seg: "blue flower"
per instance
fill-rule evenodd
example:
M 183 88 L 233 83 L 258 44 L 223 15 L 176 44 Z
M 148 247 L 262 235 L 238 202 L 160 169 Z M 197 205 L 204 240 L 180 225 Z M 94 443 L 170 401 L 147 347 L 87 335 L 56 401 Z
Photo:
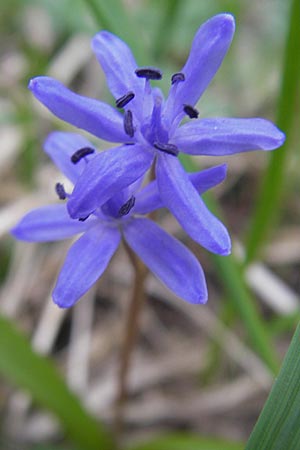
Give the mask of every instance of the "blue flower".
M 136 182 L 120 191 L 95 210 L 89 217 L 83 217 L 79 220 L 71 218 L 68 212 L 69 195 L 62 184 L 57 183 L 56 190 L 59 197 L 68 201 L 62 204 L 53 204 L 35 209 L 28 213 L 12 231 L 14 237 L 27 241 L 37 241 L 41 242 L 59 240 L 71 237 L 77 234 L 82 234 L 70 248 L 53 292 L 53 298 L 56 304 L 64 308 L 72 306 L 97 280 L 103 273 L 116 250 L 122 238 L 156 276 L 178 296 L 191 303 L 205 303 L 207 299 L 207 290 L 203 271 L 196 257 L 181 243 L 143 215 L 164 206 L 160 197 L 156 181 L 151 182 L 145 188 L 140 189 L 140 179 Z M 72 183 L 76 183 L 84 171 L 98 156 L 92 144 L 85 138 L 75 133 L 53 132 L 46 140 L 44 148 L 46 152 L 57 166 Z M 190 174 L 190 181 L 200 194 L 223 180 L 226 172 L 225 164 L 201 172 Z
M 166 101 L 158 87 L 151 88 L 150 81 L 162 78 L 161 70 L 151 67 L 138 67 L 128 46 L 116 36 L 106 31 L 99 32 L 92 41 L 92 47 L 105 73 L 109 88 L 116 100 L 116 109 L 100 101 L 75 94 L 54 79 L 47 77 L 38 77 L 31 80 L 29 86 L 35 96 L 58 117 L 101 138 L 121 145 L 98 154 L 83 171 L 68 201 L 68 210 L 73 219 L 88 216 L 122 189 L 139 179 L 155 161 L 157 184 L 163 202 L 193 239 L 212 252 L 224 255 L 230 253 L 230 239 L 226 229 L 220 221 L 208 211 L 177 157 L 179 152 L 195 155 L 224 155 L 253 150 L 273 150 L 284 143 L 285 135 L 269 121 L 258 118 L 237 119 L 233 118 L 220 118 L 200 119 L 195 106 L 220 66 L 232 40 L 235 26 L 233 17 L 229 14 L 218 14 L 203 24 L 196 33 L 189 56 L 183 68 L 172 76 L 170 92 Z M 180 125 L 184 117 L 190 118 L 190 122 Z

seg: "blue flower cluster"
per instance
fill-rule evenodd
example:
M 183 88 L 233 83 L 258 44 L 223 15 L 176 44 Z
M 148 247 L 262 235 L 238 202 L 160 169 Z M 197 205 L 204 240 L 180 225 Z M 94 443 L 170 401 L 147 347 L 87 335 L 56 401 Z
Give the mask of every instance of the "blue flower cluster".
M 59 118 L 100 138 L 119 145 L 98 153 L 91 142 L 77 133 L 53 132 L 45 141 L 44 150 L 62 172 L 75 186 L 69 194 L 59 182 L 55 190 L 64 203 L 38 208 L 28 213 L 12 231 L 16 238 L 29 241 L 50 241 L 68 238 L 79 233 L 80 237 L 71 247 L 59 275 L 53 294 L 54 302 L 61 307 L 70 307 L 90 288 L 103 273 L 122 239 L 163 283 L 180 297 L 191 303 L 206 303 L 207 289 L 203 271 L 196 257 L 181 243 L 148 218 L 147 214 L 159 208 L 167 207 L 191 238 L 210 251 L 222 255 L 230 254 L 230 238 L 225 227 L 207 208 L 199 195 L 222 181 L 227 173 L 225 164 L 192 174 L 186 173 L 178 158 L 180 152 L 192 155 L 224 155 L 253 150 L 273 150 L 284 143 L 285 135 L 269 121 L 259 118 L 199 118 L 196 104 L 217 71 L 232 41 L 235 25 L 231 14 L 218 14 L 203 24 L 195 35 L 189 56 L 183 68 L 171 77 L 169 94 L 166 100 L 159 88 L 151 86 L 151 80 L 160 80 L 163 72 L 153 67 L 138 67 L 129 47 L 116 36 L 106 31 L 99 32 L 92 40 L 92 47 L 105 73 L 110 91 L 115 99 L 116 108 L 98 100 L 84 97 L 72 92 L 56 80 L 43 76 L 32 79 L 28 85 L 34 96 Z M 145 186 L 145 176 L 152 166 L 156 178 Z M 184 117 L 192 119 L 181 124 Z

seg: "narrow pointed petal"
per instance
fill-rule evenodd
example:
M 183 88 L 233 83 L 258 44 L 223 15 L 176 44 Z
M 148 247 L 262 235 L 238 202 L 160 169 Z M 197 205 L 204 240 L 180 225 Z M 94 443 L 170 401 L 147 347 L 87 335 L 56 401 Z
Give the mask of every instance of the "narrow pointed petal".
M 124 235 L 128 244 L 137 254 L 149 269 L 171 290 L 177 295 L 183 299 L 191 303 L 205 303 L 207 300 L 207 289 L 204 274 L 200 264 L 196 258 L 183 244 L 166 232 L 153 222 L 148 219 L 135 219 L 127 223 L 124 227 Z
M 123 130 L 123 116 L 109 105 L 98 100 L 82 96 L 75 93 L 66 88 L 63 84 L 49 77 L 42 76 L 31 79 L 29 84 L 29 88 L 37 99 L 54 114 L 61 119 L 79 128 L 83 129 L 100 138 L 112 142 L 128 142 L 128 137 Z
M 49 205 L 34 209 L 24 216 L 21 220 L 10 232 L 18 239 L 31 242 L 43 242 L 60 240 L 68 238 L 83 232 L 90 227 L 94 221 L 92 217 L 88 221 L 82 222 L 71 219 L 67 211 L 65 203 L 61 205 Z
M 44 151 L 47 153 L 54 163 L 67 178 L 75 184 L 80 175 L 86 166 L 87 162 L 83 159 L 75 164 L 71 162 L 71 156 L 78 150 L 85 147 L 93 148 L 96 151 L 94 146 L 84 137 L 75 133 L 57 131 L 50 133 L 44 143 Z M 89 155 L 86 159 L 90 159 L 95 155 Z
M 272 150 L 281 146 L 285 139 L 285 135 L 271 122 L 267 120 L 258 118 L 247 118 L 243 119 L 229 118 L 209 118 L 189 122 L 178 128 L 174 136 L 172 141 L 179 147 L 182 152 L 198 155 L 228 155 L 243 152 L 257 150 Z
M 115 252 L 120 242 L 120 233 L 116 228 L 100 227 L 98 224 L 89 230 L 73 244 L 68 253 L 62 268 L 59 274 L 57 282 L 53 292 L 53 298 L 55 303 L 60 307 L 67 308 L 75 304 L 90 288 L 104 272 L 111 258 Z
M 224 164 L 203 170 L 199 172 L 191 173 L 188 174 L 190 180 L 194 187 L 200 195 L 219 184 L 226 178 L 227 168 L 227 164 Z
M 188 174 L 189 179 L 199 194 L 201 194 L 205 192 L 223 181 L 226 178 L 227 164 L 216 166 L 202 171 Z M 134 209 L 134 212 L 138 214 L 147 214 L 157 209 L 165 207 L 161 198 L 156 179 L 144 187 L 140 192 L 137 193 Z
M 222 223 L 208 210 L 205 204 L 192 184 L 176 156 L 159 154 L 156 169 L 157 181 L 159 190 L 163 203 L 171 211 L 183 228 L 193 239 L 211 252 L 223 255 L 229 255 L 231 246 L 230 238 L 226 229 Z
M 149 168 L 152 162 L 154 155 L 152 151 L 144 148 L 143 146 L 137 144 L 135 145 L 127 145 L 107 150 L 94 157 L 83 172 L 78 181 L 68 202 L 68 210 L 72 218 L 86 217 L 98 207 L 102 205 L 122 189 L 128 186 L 142 176 Z
M 186 63 L 181 71 L 185 77 L 185 81 L 179 83 L 178 86 L 173 85 L 171 89 L 167 108 L 168 114 L 174 118 L 183 108 L 183 104 L 194 106 L 209 84 L 220 66 L 230 46 L 234 34 L 235 26 L 233 15 L 227 14 L 219 14 L 206 21 L 199 29 L 194 38 L 189 56 Z
M 142 99 L 142 95 L 144 90 L 145 81 L 135 75 L 135 71 L 138 66 L 130 49 L 125 42 L 113 34 L 107 31 L 101 31 L 95 35 L 92 41 L 92 48 L 106 76 L 107 82 L 110 90 L 115 99 L 121 98 L 125 94 L 130 91 L 134 93 L 136 98 Z M 133 99 L 130 103 L 130 108 L 134 104 L 136 99 Z

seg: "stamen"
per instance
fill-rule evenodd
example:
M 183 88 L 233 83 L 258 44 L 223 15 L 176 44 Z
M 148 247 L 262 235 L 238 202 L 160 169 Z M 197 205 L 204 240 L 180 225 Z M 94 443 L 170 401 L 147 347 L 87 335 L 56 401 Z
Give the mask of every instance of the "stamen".
M 126 134 L 132 138 L 134 136 L 134 132 L 133 119 L 132 112 L 129 110 L 127 110 L 124 115 L 124 129 Z
M 185 104 L 183 108 L 184 112 L 191 118 L 197 118 L 199 114 L 198 110 L 194 108 L 190 105 Z
M 135 203 L 135 197 L 133 196 L 119 209 L 118 213 L 119 217 L 123 216 L 128 214 L 133 207 Z
M 88 215 L 85 217 L 77 219 L 82 222 L 86 221 L 89 217 L 91 215 Z
M 92 148 L 88 147 L 83 147 L 75 152 L 71 157 L 71 162 L 75 164 L 77 164 L 80 160 L 88 155 L 92 154 L 96 151 Z
M 149 80 L 160 80 L 162 77 L 162 73 L 159 69 L 152 67 L 142 67 L 135 70 L 135 74 L 140 78 L 145 78 Z
M 177 156 L 179 152 L 177 146 L 173 144 L 167 143 L 166 144 L 158 142 L 154 142 L 154 144 L 153 144 L 155 148 L 164 152 L 170 154 L 174 156 Z
M 174 73 L 171 78 L 171 83 L 172 85 L 176 83 L 185 81 L 185 77 L 184 73 L 180 72 L 176 73 Z
M 65 200 L 67 197 L 67 195 L 64 188 L 63 184 L 59 183 L 56 183 L 55 188 L 55 190 L 60 200 Z
M 135 96 L 135 94 L 131 91 L 130 91 L 118 99 L 116 101 L 116 107 L 118 108 L 122 108 L 128 104 Z

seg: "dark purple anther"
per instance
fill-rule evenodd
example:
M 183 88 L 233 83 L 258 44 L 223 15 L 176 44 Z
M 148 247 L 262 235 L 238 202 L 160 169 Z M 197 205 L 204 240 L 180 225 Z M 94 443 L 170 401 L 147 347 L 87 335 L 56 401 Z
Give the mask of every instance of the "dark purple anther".
M 183 109 L 186 114 L 192 119 L 193 118 L 197 118 L 199 114 L 198 110 L 194 108 L 190 105 L 184 105 Z
M 152 67 L 142 67 L 135 70 L 136 75 L 140 78 L 145 78 L 151 80 L 160 80 L 162 77 L 162 73 L 159 69 Z
M 86 221 L 89 217 L 90 215 L 87 216 L 82 218 L 77 219 L 82 222 Z
M 96 151 L 92 148 L 88 147 L 83 147 L 75 152 L 71 157 L 71 162 L 75 164 L 77 164 L 80 160 L 88 155 L 92 154 Z
M 178 73 L 174 73 L 171 78 L 171 83 L 172 85 L 176 83 L 185 81 L 185 77 L 184 73 L 180 72 Z
M 124 128 L 125 132 L 128 136 L 133 137 L 134 135 L 133 119 L 132 112 L 129 110 L 127 110 L 124 115 Z
M 60 200 L 64 200 L 66 199 L 67 195 L 64 188 L 63 184 L 59 183 L 56 183 L 55 188 L 55 190 Z
M 116 107 L 119 108 L 124 108 L 135 96 L 135 94 L 131 91 L 130 91 L 118 99 L 116 101 Z
M 133 196 L 119 209 L 118 213 L 119 217 L 127 215 L 133 207 L 135 203 L 135 197 Z
M 154 144 L 153 144 L 155 148 L 164 152 L 170 154 L 174 156 L 177 156 L 179 152 L 177 147 L 173 144 L 167 143 L 154 142 Z

